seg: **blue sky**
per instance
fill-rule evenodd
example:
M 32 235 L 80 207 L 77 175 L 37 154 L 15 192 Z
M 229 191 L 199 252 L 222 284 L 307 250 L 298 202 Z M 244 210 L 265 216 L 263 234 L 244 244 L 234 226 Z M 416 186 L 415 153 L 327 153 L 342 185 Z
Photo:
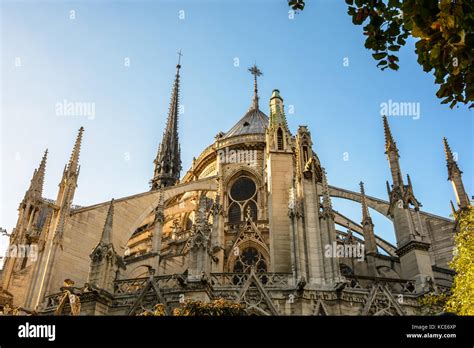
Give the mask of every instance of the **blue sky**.
M 264 73 L 259 83 L 261 109 L 268 114 L 268 101 L 273 88 L 279 89 L 287 107 L 292 104 L 295 113 L 287 115 L 290 128 L 294 132 L 298 125 L 308 125 L 312 133 L 314 148 L 327 171 L 330 184 L 357 191 L 359 180 L 365 181 L 367 194 L 387 199 L 385 182 L 390 176 L 385 156 L 380 104 L 387 101 L 420 103 L 420 117 L 390 116 L 389 121 L 400 151 L 402 172 L 410 174 L 416 195 L 424 210 L 443 216 L 450 215 L 449 200 L 454 197 L 447 175 L 441 138 L 446 135 L 453 150 L 457 152 L 467 191 L 473 195 L 473 114 L 464 106 L 451 110 L 435 97 L 436 88 L 432 75 L 423 72 L 416 62 L 412 40 L 400 51 L 400 70 L 381 72 L 363 44 L 362 28 L 352 24 L 344 1 L 312 0 L 304 11 L 290 18 L 285 0 L 249 1 L 73 1 L 63 2 L 3 1 L 1 5 L 1 189 L 0 226 L 11 231 L 16 222 L 18 206 L 46 147 L 50 149 L 44 192 L 46 197 L 55 199 L 63 167 L 67 163 L 78 128 L 84 125 L 85 131 L 81 156 L 81 171 L 74 204 L 87 205 L 146 191 L 153 172 L 153 162 L 165 122 L 178 51 L 183 50 L 181 96 L 184 111 L 179 122 L 184 172 L 219 131 L 226 131 L 244 115 L 252 100 L 252 78 L 246 69 L 256 62 Z M 62 100 L 95 103 L 95 117 L 56 115 L 55 105 Z M 385 218 L 373 211 L 376 233 L 394 243 L 393 229 Z M 360 207 L 355 203 L 333 200 L 335 208 L 356 221 L 360 221 Z M 8 239 L 0 237 L 0 247 L 5 248 Z M 70 19 L 71 11 L 75 11 L 75 19 Z M 123 66 L 128 57 L 131 66 Z

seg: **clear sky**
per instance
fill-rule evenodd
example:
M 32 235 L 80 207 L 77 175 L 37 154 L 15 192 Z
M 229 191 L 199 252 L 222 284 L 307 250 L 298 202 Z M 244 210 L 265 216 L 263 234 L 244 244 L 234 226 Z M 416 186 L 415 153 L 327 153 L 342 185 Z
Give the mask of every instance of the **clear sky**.
M 226 131 L 243 116 L 252 101 L 252 77 L 246 69 L 256 62 L 264 74 L 259 83 L 261 109 L 268 114 L 268 102 L 273 88 L 279 89 L 287 107 L 291 105 L 295 113 L 287 113 L 290 128 L 294 133 L 299 125 L 308 125 L 312 133 L 314 148 L 327 171 L 330 184 L 357 191 L 359 180 L 365 181 L 367 194 L 387 199 L 385 182 L 390 174 L 384 151 L 381 104 L 390 101 L 419 103 L 420 117 L 388 116 L 400 152 L 402 172 L 410 174 L 416 195 L 424 210 L 447 217 L 450 213 L 449 200 L 455 199 L 447 175 L 441 137 L 447 136 L 453 151 L 457 152 L 467 192 L 474 195 L 473 174 L 473 114 L 464 106 L 451 110 L 437 99 L 433 75 L 424 73 L 416 61 L 413 41 L 409 40 L 400 53 L 400 70 L 380 72 L 364 44 L 362 29 L 352 24 L 344 1 L 310 0 L 305 11 L 290 18 L 286 0 L 195 1 L 47 1 L 1 1 L 1 159 L 0 226 L 11 232 L 17 220 L 17 208 L 45 149 L 49 149 L 44 196 L 55 200 L 63 168 L 69 157 L 78 128 L 85 127 L 81 158 L 81 170 L 74 203 L 84 206 L 146 191 L 153 172 L 153 163 L 166 119 L 178 50 L 183 49 L 181 99 L 184 110 L 180 120 L 180 134 L 184 174 L 195 156 L 212 143 L 218 131 Z M 56 104 L 65 101 L 95 103 L 95 117 L 57 115 Z M 387 219 L 373 211 L 376 233 L 394 243 L 393 229 Z M 333 207 L 356 221 L 360 221 L 360 207 L 355 203 L 334 200 Z M 6 247 L 7 237 L 0 239 L 0 250 Z

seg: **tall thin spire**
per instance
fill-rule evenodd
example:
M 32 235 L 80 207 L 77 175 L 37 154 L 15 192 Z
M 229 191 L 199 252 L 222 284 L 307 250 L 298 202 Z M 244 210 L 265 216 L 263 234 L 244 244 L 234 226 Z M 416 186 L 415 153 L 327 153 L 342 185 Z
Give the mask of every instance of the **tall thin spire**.
M 369 210 L 367 204 L 364 186 L 364 184 L 362 181 L 359 183 L 360 187 L 361 198 L 362 212 L 362 223 L 363 225 L 369 223 L 367 224 L 372 224 L 372 220 L 370 216 Z
M 370 216 L 366 198 L 364 184 L 361 180 L 360 185 L 361 200 L 362 210 L 362 222 L 365 250 L 366 254 L 377 254 L 377 249 L 375 236 L 373 228 L 375 227 Z M 373 276 L 377 275 L 374 259 L 368 260 L 369 268 L 369 273 Z
M 395 141 L 392 135 L 388 122 L 387 118 L 384 114 L 383 118 L 383 122 L 385 138 L 385 153 L 387 156 L 391 172 L 393 183 L 393 187 L 400 189 L 403 193 L 404 187 L 401 172 L 399 161 L 399 155 L 397 146 Z
M 43 156 L 39 166 L 38 169 L 35 169 L 31 182 L 29 190 L 35 197 L 40 198 L 42 197 L 44 182 L 46 166 L 48 151 L 48 149 L 46 149 Z
M 114 199 L 112 199 L 110 203 L 103 230 L 100 242 L 100 244 L 105 245 L 107 245 L 111 244 L 111 240 L 113 225 L 114 205 Z
M 383 118 L 383 122 L 385 138 L 385 147 L 386 153 L 392 150 L 398 155 L 398 150 L 396 144 L 392 135 L 390 127 L 388 123 L 387 117 L 384 114 Z
M 465 190 L 464 185 L 462 179 L 462 172 L 459 167 L 456 161 L 449 145 L 446 138 L 444 136 L 443 142 L 446 155 L 448 174 L 448 180 L 450 180 L 453 186 L 454 191 L 459 208 L 467 208 L 470 204 L 469 198 Z
M 254 77 L 254 92 L 253 99 L 251 107 L 251 109 L 258 110 L 259 108 L 258 85 L 257 87 L 257 77 L 261 76 L 263 74 L 258 67 L 255 64 L 250 68 L 248 70 Z
M 156 190 L 160 188 L 175 185 L 179 180 L 181 169 L 181 164 L 180 149 L 178 131 L 179 101 L 180 73 L 180 69 L 181 50 L 178 53 L 179 58 L 178 59 L 177 70 L 173 87 L 166 126 L 163 135 L 162 141 L 159 147 L 157 155 L 154 161 L 155 167 L 153 179 L 151 181 L 151 189 Z
M 460 170 L 458 165 L 455 159 L 451 149 L 446 138 L 447 137 L 443 137 L 444 150 L 445 150 L 447 164 L 448 172 L 448 180 L 451 180 L 453 175 L 456 172 L 460 172 L 458 173 L 462 174 L 462 171 Z
M 79 165 L 79 158 L 81 146 L 82 138 L 84 130 L 84 127 L 80 127 L 71 156 L 69 162 L 67 166 L 67 171 L 71 173 L 77 173 Z

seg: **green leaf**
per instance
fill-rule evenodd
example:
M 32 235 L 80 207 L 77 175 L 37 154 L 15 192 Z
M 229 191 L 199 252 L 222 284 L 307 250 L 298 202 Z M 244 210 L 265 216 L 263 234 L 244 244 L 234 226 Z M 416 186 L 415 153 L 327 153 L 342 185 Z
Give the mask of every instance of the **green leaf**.
M 446 104 L 454 99 L 455 98 L 451 95 L 449 96 L 443 100 L 442 99 L 441 104 Z
M 371 55 L 375 58 L 373 59 L 379 60 L 384 58 L 388 55 L 387 54 L 386 52 L 382 52 L 378 53 L 375 53 Z
M 437 60 L 440 54 L 440 45 L 438 44 L 435 46 L 434 46 L 430 53 L 430 58 L 432 61 Z
M 388 67 L 393 70 L 398 70 L 399 68 L 398 64 L 394 63 L 390 63 Z
M 393 55 L 389 55 L 388 58 L 389 61 L 393 63 L 396 62 L 400 61 L 399 60 L 399 58 L 397 56 Z
M 402 36 L 398 36 L 397 41 L 398 44 L 402 46 L 405 45 L 406 41 L 405 40 Z

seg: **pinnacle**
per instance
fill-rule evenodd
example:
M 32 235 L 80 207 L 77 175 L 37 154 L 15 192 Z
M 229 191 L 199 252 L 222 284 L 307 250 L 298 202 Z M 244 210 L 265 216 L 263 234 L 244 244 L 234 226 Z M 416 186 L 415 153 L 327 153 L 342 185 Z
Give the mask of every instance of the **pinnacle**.
M 71 156 L 69 162 L 67 166 L 67 171 L 75 173 L 79 172 L 78 171 L 78 165 L 81 146 L 82 138 L 84 130 L 84 127 L 80 127 Z

